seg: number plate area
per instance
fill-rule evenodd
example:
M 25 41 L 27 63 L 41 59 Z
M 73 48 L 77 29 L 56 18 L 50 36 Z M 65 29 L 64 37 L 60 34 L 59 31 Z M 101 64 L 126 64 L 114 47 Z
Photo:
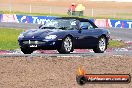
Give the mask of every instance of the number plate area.
M 33 41 L 29 40 L 27 41 L 23 41 L 24 44 L 28 44 L 30 48 L 31 47 L 39 47 L 37 46 L 41 44 L 45 44 L 45 42 L 43 41 Z
M 30 45 L 30 47 L 37 47 L 37 45 Z

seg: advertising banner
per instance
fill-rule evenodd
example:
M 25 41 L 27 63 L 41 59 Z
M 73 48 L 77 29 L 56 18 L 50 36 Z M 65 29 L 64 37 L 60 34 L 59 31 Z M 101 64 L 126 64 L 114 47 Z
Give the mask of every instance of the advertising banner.
M 58 17 L 53 16 L 29 16 L 23 15 L 9 14 L 0 14 L 0 22 L 8 22 L 23 23 L 29 23 L 40 24 L 44 24 L 49 21 Z M 99 27 L 114 28 L 132 28 L 132 20 L 120 20 L 106 19 L 89 19 L 92 21 Z
M 106 27 L 106 23 L 107 21 L 106 20 L 108 19 L 95 19 L 94 22 L 98 27 Z
M 132 28 L 132 20 L 113 20 L 109 19 L 108 23 L 110 28 Z
M 2 14 L 0 14 L 0 21 L 1 23 Z
M 29 23 L 40 24 L 44 24 L 44 23 L 49 21 L 57 17 L 49 16 L 29 16 L 23 15 L 9 14 L 2 14 L 1 17 L 1 22 L 9 22 L 22 23 Z
M 49 16 L 27 16 L 21 15 L 17 15 L 17 20 L 18 18 L 19 23 L 29 23 L 40 24 L 44 24 L 44 23 L 56 18 L 57 17 Z
M 93 22 L 99 27 L 114 28 L 132 28 L 132 20 L 120 20 L 106 19 L 94 19 L 95 20 Z
M 2 14 L 1 22 L 14 22 L 18 23 L 18 20 L 16 14 Z

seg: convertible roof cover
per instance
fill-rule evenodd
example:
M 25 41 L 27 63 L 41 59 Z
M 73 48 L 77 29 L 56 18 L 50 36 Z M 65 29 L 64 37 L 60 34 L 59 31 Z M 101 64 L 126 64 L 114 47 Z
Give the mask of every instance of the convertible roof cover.
M 89 20 L 84 18 L 74 17 L 61 17 L 56 19 L 75 19 L 80 21 L 81 22 L 88 22 Z
M 91 23 L 94 27 L 95 28 L 99 28 L 90 20 L 85 18 L 73 17 L 62 17 L 58 18 L 55 19 L 72 19 L 79 20 L 81 22 L 87 22 Z

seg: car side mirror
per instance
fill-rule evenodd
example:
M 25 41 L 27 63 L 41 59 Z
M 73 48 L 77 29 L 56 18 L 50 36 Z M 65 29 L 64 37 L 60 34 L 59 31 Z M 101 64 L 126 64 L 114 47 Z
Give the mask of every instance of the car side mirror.
M 84 25 L 86 26 L 81 26 L 80 30 L 87 30 L 88 28 L 88 26 Z

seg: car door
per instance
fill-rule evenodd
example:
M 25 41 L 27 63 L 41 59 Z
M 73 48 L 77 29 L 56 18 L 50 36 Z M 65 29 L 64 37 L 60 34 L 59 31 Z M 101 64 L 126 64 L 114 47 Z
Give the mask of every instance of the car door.
M 98 30 L 97 30 L 92 26 L 93 25 L 88 22 L 81 22 L 80 25 L 81 31 L 80 29 L 79 35 L 80 35 L 78 39 L 79 43 L 79 46 L 82 48 L 90 48 L 91 46 L 91 48 L 95 46 L 97 44 L 98 36 Z

